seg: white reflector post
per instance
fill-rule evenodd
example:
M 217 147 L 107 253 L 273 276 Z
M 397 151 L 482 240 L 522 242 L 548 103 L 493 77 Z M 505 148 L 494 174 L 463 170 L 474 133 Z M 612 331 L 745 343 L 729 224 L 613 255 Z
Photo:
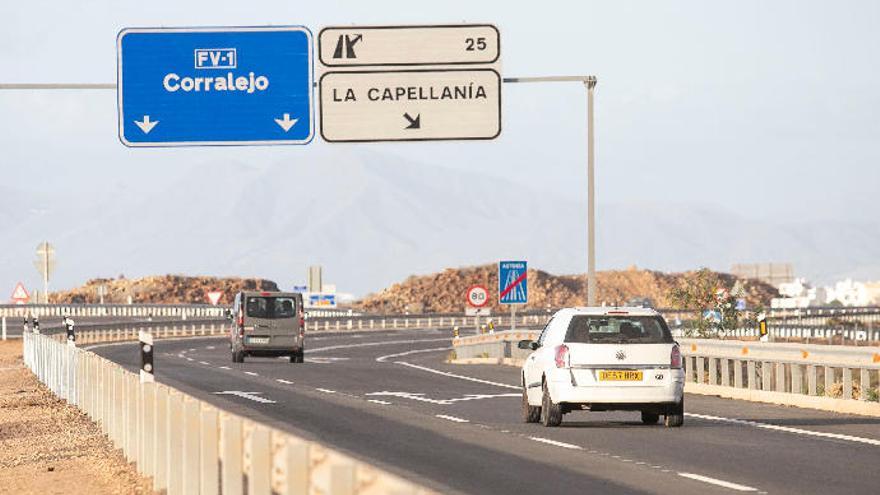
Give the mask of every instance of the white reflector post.
M 138 331 L 141 362 L 140 375 L 140 379 L 141 383 L 154 381 L 153 338 L 151 333 L 143 331 Z

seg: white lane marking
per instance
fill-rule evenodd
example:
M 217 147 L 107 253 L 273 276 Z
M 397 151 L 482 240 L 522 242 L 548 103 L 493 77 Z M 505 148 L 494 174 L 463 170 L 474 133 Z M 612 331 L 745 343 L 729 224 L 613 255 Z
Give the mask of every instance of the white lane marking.
M 180 358 L 184 358 L 187 357 L 183 354 L 177 354 L 177 357 Z
M 210 363 L 209 363 L 205 361 L 199 361 L 199 364 L 205 365 L 209 365 L 210 367 Z
M 259 374 L 255 372 L 248 371 L 244 371 L 244 373 L 253 376 L 259 376 Z
M 505 384 L 476 378 L 447 372 L 405 362 L 400 361 L 396 361 L 393 363 L 440 375 L 459 379 L 479 383 L 487 384 L 510 389 L 521 390 L 520 386 Z
M 368 399 L 368 402 L 384 405 L 391 405 L 392 403 L 387 401 L 376 399 Z
M 452 350 L 452 347 L 445 347 L 441 348 L 423 349 L 414 350 L 393 354 L 378 357 L 374 360 L 378 362 L 383 362 L 387 359 L 421 353 L 436 352 L 448 350 Z
M 191 348 L 187 350 L 189 351 L 187 352 L 193 352 L 197 350 L 195 348 Z
M 345 361 L 351 359 L 346 357 L 307 357 L 304 361 L 308 363 L 323 364 L 331 364 L 340 361 Z
M 215 348 L 215 346 L 207 346 L 206 349 L 209 350 L 214 350 Z
M 527 437 L 531 440 L 538 442 L 560 447 L 575 450 L 583 450 L 583 448 L 579 446 L 567 443 L 557 441 L 541 437 Z
M 219 369 L 230 370 L 231 368 L 227 366 L 220 366 Z
M 701 419 L 738 424 L 771 430 L 810 436 L 820 437 L 860 443 L 876 446 L 880 446 L 880 440 L 841 434 L 808 430 L 752 421 L 708 415 L 692 413 L 685 413 L 685 416 Z
M 316 390 L 321 392 L 329 394 L 332 394 L 337 393 L 333 390 L 332 390 L 321 388 L 316 388 Z
M 313 349 L 309 349 L 309 353 L 320 352 L 331 350 L 366 347 L 392 345 L 405 344 L 413 344 L 425 342 L 436 342 L 440 341 L 449 342 L 451 338 L 437 338 L 433 339 L 407 340 L 376 342 L 353 344 L 343 344 Z
M 522 395 L 518 393 L 500 394 L 467 394 L 463 397 L 447 399 L 434 399 L 426 397 L 424 393 L 417 393 L 398 391 L 383 391 L 364 394 L 367 396 L 381 396 L 398 397 L 423 402 L 441 405 L 450 405 L 459 402 L 486 399 L 492 398 L 515 397 L 519 398 Z
M 469 423 L 469 420 L 452 416 L 440 414 L 435 415 L 435 417 L 442 419 L 444 419 L 458 423 Z
M 755 488 L 717 479 L 701 475 L 691 473 L 679 472 L 678 475 L 687 478 L 707 483 L 737 491 L 746 492 L 754 492 L 759 491 Z
M 221 392 L 215 392 L 214 395 L 232 395 L 251 400 L 256 402 L 268 404 L 272 404 L 276 403 L 276 401 L 264 398 L 259 396 L 260 392 L 254 392 L 232 391 L 223 391 Z
M 190 362 L 192 362 L 195 360 L 192 358 L 186 357 L 186 360 Z
M 288 385 L 293 385 L 294 383 L 294 382 L 283 379 L 276 379 L 277 382 Z

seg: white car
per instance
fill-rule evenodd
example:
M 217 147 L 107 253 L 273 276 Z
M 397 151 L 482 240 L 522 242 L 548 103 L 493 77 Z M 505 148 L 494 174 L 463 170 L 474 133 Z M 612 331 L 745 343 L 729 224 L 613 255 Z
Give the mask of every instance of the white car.
M 596 308 L 567 308 L 558 311 L 546 325 L 537 341 L 519 341 L 518 348 L 533 350 L 524 363 L 521 377 L 523 389 L 522 416 L 525 422 L 540 422 L 545 426 L 559 426 L 565 413 L 577 410 L 603 411 L 614 410 L 640 411 L 644 424 L 656 424 L 661 416 L 665 416 L 665 426 L 676 427 L 683 425 L 683 397 L 684 375 L 680 350 L 661 315 L 652 309 L 629 307 L 600 307 Z

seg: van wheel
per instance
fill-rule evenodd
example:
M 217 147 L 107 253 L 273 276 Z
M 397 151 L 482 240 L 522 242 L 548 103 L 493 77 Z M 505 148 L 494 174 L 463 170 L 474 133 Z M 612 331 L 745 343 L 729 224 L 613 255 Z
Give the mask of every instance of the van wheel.
M 562 409 L 560 405 L 553 403 L 549 390 L 545 382 L 543 386 L 542 407 L 541 405 L 540 419 L 542 424 L 546 427 L 555 427 L 560 425 L 562 421 Z
M 541 407 L 529 405 L 527 395 L 526 387 L 523 387 L 521 415 L 523 422 L 528 423 L 536 423 L 540 420 L 541 414 Z
M 665 416 L 665 427 L 680 427 L 683 425 L 684 417 L 684 398 L 680 402 L 670 407 Z
M 656 413 L 645 411 L 641 411 L 641 419 L 644 424 L 649 425 L 654 425 L 658 423 L 660 415 Z

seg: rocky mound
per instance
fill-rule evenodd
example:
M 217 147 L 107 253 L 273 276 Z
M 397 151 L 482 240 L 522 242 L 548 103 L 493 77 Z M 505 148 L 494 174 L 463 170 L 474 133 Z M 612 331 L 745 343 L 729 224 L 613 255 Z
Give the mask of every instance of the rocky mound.
M 116 279 L 92 279 L 80 288 L 50 294 L 50 301 L 54 303 L 99 303 L 98 291 L 100 286 L 105 286 L 104 303 L 128 303 L 130 298 L 133 303 L 180 304 L 198 304 L 207 303 L 206 291 L 221 291 L 225 294 L 219 303 L 229 305 L 234 294 L 241 290 L 262 290 L 273 291 L 278 290 L 277 283 L 265 279 L 242 278 L 194 277 L 177 275 L 165 275 L 131 279 L 122 278 Z
M 378 293 L 370 295 L 355 304 L 361 310 L 378 313 L 423 312 L 449 313 L 462 311 L 465 305 L 465 293 L 471 285 L 480 284 L 489 288 L 493 312 L 509 310 L 497 303 L 497 265 L 492 265 L 455 269 L 447 269 L 442 272 L 423 276 L 413 276 Z M 657 308 L 673 308 L 669 298 L 671 289 L 688 283 L 688 278 L 695 272 L 667 273 L 632 268 L 620 271 L 602 271 L 597 273 L 597 302 L 611 305 L 622 304 L 636 298 L 649 298 Z M 529 303 L 526 309 L 585 305 L 586 295 L 584 275 L 569 275 L 557 276 L 540 270 L 530 269 L 528 276 Z M 747 304 L 769 306 L 770 298 L 779 296 L 777 290 L 768 284 L 753 280 L 741 280 L 739 284 L 744 290 Z M 737 282 L 736 277 L 729 274 L 715 273 L 725 288 L 731 289 Z

